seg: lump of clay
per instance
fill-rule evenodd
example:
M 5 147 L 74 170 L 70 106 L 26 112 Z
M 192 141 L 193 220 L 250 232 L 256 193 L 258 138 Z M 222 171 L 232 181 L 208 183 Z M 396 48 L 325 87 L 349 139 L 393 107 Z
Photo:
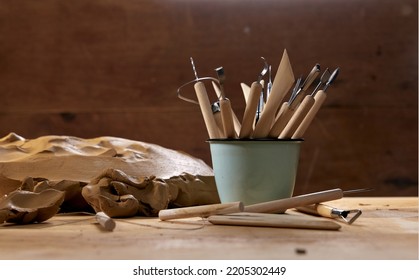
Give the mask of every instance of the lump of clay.
M 168 149 L 157 145 L 115 137 L 101 137 L 90 139 L 85 139 L 68 136 L 45 136 L 34 139 L 26 139 L 14 133 L 10 134 L 0 140 L 0 195 L 8 194 L 20 184 L 19 189 L 34 192 L 41 192 L 48 189 L 53 189 L 65 192 L 65 199 L 62 207 L 68 212 L 81 210 L 77 207 L 83 207 L 89 204 L 97 212 L 102 211 L 113 217 L 127 217 L 137 215 L 155 216 L 160 210 L 172 207 L 182 207 L 207 204 L 220 203 L 216 187 L 212 169 L 201 160 L 184 153 Z
M 185 173 L 204 176 L 213 176 L 213 170 L 201 160 L 191 156 L 185 153 L 165 148 L 158 145 L 115 137 L 102 137 L 86 139 L 69 136 L 56 136 L 52 135 L 44 136 L 34 139 L 26 139 L 14 133 L 0 139 L 0 174 L 10 179 L 23 181 L 26 177 L 43 178 L 53 181 L 67 180 L 88 183 L 99 175 L 102 171 L 110 168 L 120 170 L 132 176 L 138 176 L 155 177 L 165 179 Z M 3 189 L 0 185 L 0 194 Z
M 207 186 L 211 183 L 207 177 L 195 176 L 186 173 L 166 179 L 161 179 L 153 177 L 136 177 L 130 176 L 119 170 L 112 169 L 108 169 L 93 180 L 82 189 L 82 195 L 90 205 L 94 208 L 96 212 L 104 212 L 111 217 L 128 217 L 136 215 L 156 216 L 160 210 L 175 206 L 176 207 L 185 207 L 198 205 L 219 203 L 219 197 Z
M 48 189 L 38 193 L 27 191 L 17 190 L 12 192 L 8 195 L 6 195 L 0 199 L 0 224 L 6 222 L 25 224 L 37 222 L 40 223 L 54 216 L 59 210 L 61 205 L 64 200 L 65 193 L 54 189 Z

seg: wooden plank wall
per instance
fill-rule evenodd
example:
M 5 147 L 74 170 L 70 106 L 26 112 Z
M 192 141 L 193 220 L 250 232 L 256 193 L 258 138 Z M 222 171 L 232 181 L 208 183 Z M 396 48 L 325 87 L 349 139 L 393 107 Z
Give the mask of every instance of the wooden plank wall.
M 328 99 L 306 134 L 302 149 L 295 194 L 335 187 L 351 188 L 374 187 L 374 191 L 364 195 L 418 196 L 418 3 L 414 0 L 376 0 L 366 1 L 310 0 L 258 1 L 249 0 L 173 1 L 109 0 L 37 1 L 0 1 L 0 137 L 14 131 L 28 139 L 49 134 L 78 136 L 87 138 L 108 135 L 155 143 L 170 148 L 186 152 L 211 163 L 206 131 L 198 107 L 179 100 L 176 95 L 177 87 L 193 78 L 189 57 L 194 57 L 200 76 L 214 75 L 214 68 L 224 66 L 227 75 L 226 90 L 239 117 L 244 113 L 244 102 L 239 84 L 243 82 L 250 84 L 255 80 L 262 64 L 260 56 L 267 58 L 275 71 L 284 49 L 288 49 L 295 76 L 306 75 L 315 63 L 320 63 L 323 69 L 340 67 L 341 71 L 337 81 L 329 90 Z

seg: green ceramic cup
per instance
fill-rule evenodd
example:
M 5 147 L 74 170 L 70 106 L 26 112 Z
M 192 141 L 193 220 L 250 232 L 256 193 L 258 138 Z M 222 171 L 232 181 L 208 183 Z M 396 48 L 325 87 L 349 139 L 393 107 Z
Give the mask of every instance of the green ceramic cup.
M 218 192 L 222 203 L 240 201 L 247 205 L 285 198 L 291 197 L 293 193 L 296 178 L 299 159 L 300 147 L 303 141 L 300 139 L 282 140 L 284 139 L 262 140 L 220 140 L 209 140 L 211 154 L 214 173 Z

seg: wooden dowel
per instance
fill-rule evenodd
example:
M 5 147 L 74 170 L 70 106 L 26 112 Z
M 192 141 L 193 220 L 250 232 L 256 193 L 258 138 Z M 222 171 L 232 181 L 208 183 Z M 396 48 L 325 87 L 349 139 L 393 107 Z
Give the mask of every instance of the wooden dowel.
M 216 204 L 187 207 L 161 210 L 158 215 L 160 220 L 165 221 L 163 220 L 178 219 L 192 217 L 207 217 L 212 215 L 227 214 L 239 212 L 243 211 L 244 207 L 242 202 L 231 202 L 233 203 Z
M 259 100 L 262 91 L 262 87 L 261 83 L 253 82 L 251 86 L 248 99 L 242 121 L 241 128 L 239 136 L 239 138 L 248 138 L 252 135 L 253 129 L 253 125 L 258 104 Z
M 291 118 L 285 127 L 282 131 L 278 137 L 282 139 L 291 138 L 294 133 L 306 115 L 313 105 L 314 103 L 314 99 L 311 95 L 307 95 L 303 100 L 301 104 Z
M 202 82 L 198 82 L 194 84 L 194 86 L 195 90 L 198 101 L 204 120 L 210 139 L 217 139 L 221 137 L 219 134 L 218 128 L 213 115 L 210 102 L 208 96 L 205 86 Z
M 105 213 L 103 212 L 97 212 L 95 216 L 96 220 L 105 230 L 109 231 L 113 231 L 116 226 L 116 222 Z
M 313 105 L 304 118 L 301 123 L 293 134 L 292 137 L 294 139 L 301 138 L 313 120 L 320 108 L 324 102 L 327 96 L 326 92 L 322 90 L 320 90 L 315 94 L 314 99 L 314 103 Z
M 343 198 L 343 191 L 338 188 L 334 189 L 318 192 L 297 196 L 289 198 L 260 203 L 247 206 L 244 207 L 244 212 L 265 213 L 282 213 L 288 209 L 306 205 L 328 201 Z

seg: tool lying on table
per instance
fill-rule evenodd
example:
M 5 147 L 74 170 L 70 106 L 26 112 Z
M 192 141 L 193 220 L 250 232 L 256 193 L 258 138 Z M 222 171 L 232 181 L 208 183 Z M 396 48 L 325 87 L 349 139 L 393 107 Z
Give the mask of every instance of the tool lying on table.
M 345 191 L 339 188 L 333 189 L 317 192 L 286 198 L 272 201 L 265 202 L 249 205 L 244 207 L 244 212 L 263 213 L 284 213 L 288 209 L 324 202 L 339 199 L 343 197 L 345 193 L 359 192 L 369 190 L 367 189 L 360 189 Z
M 250 213 L 237 213 L 225 215 L 216 215 L 207 217 L 209 222 L 216 225 L 227 225 L 246 226 L 269 227 L 289 228 L 310 229 L 337 230 L 341 228 L 340 225 L 332 221 L 322 220 L 317 218 L 299 215 L 286 214 L 282 214 Z
M 297 207 L 296 209 L 301 212 L 308 214 L 320 216 L 328 218 L 339 218 L 341 219 L 348 224 L 352 224 L 362 213 L 363 212 L 359 209 L 345 210 L 338 209 L 321 203 L 316 203 L 318 204 L 314 204 L 305 206 Z
M 207 217 L 213 215 L 217 215 L 233 213 L 242 212 L 244 207 L 242 202 L 231 202 L 233 203 L 216 204 L 196 206 L 179 208 L 160 210 L 158 215 L 160 220 L 164 221 L 165 220 L 178 219 L 192 217 Z

